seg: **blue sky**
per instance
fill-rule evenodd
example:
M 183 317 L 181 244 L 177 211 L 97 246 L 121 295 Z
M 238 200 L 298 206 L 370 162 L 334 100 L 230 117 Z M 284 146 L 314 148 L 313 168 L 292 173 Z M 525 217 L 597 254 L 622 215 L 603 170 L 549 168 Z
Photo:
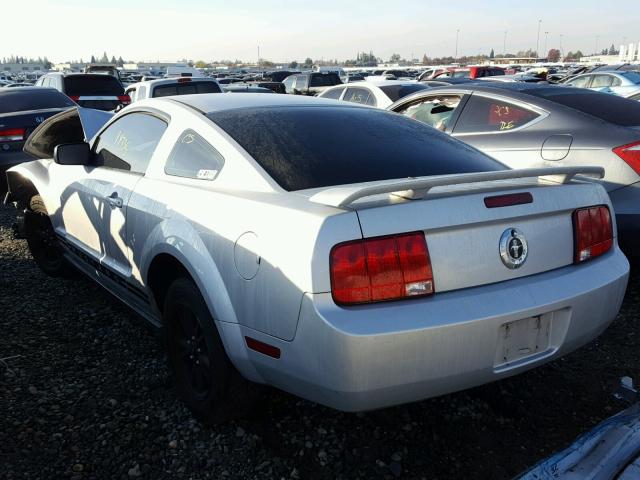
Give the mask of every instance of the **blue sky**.
M 127 59 L 170 61 L 183 58 L 208 60 L 219 59 L 256 59 L 259 45 L 261 57 L 275 61 L 303 60 L 308 56 L 315 58 L 353 58 L 358 51 L 372 51 L 384 59 L 396 52 L 407 58 L 413 53 L 415 57 L 454 55 L 456 30 L 460 29 L 458 53 L 464 55 L 502 51 L 505 29 L 507 33 L 507 52 L 536 47 L 538 19 L 542 19 L 539 50 L 543 50 L 547 37 L 547 48 L 560 48 L 560 34 L 564 51 L 580 49 L 585 53 L 595 50 L 597 35 L 599 49 L 627 41 L 640 41 L 640 9 L 629 2 L 620 2 L 621 7 L 615 7 L 613 2 L 583 0 L 556 1 L 540 0 L 535 2 L 479 1 L 382 0 L 356 1 L 317 0 L 313 2 L 265 0 L 216 1 L 196 0 L 30 0 L 18 2 L 12 1 L 3 6 L 4 19 L 21 19 L 14 22 L 3 22 L 0 55 L 46 56 L 55 61 L 84 58 L 107 52 Z

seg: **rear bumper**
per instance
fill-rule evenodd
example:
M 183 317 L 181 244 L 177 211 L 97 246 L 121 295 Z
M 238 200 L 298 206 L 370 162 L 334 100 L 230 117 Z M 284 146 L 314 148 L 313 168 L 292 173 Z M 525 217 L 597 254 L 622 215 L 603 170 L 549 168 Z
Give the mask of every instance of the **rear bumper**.
M 306 294 L 303 299 L 295 338 L 289 343 L 238 325 L 241 333 L 281 348 L 281 359 L 275 359 L 250 350 L 242 351 L 240 356 L 251 364 L 251 377 L 258 375 L 265 382 L 305 398 L 345 411 L 367 410 L 414 401 L 468 388 L 522 372 L 565 354 L 585 344 L 601 333 L 617 315 L 626 289 L 630 264 L 617 246 L 613 251 L 584 265 L 566 267 L 546 273 L 481 287 L 443 293 L 425 299 L 347 308 L 336 307 L 330 294 Z M 505 365 L 495 360 L 503 324 L 541 315 L 551 319 L 548 347 L 532 356 Z

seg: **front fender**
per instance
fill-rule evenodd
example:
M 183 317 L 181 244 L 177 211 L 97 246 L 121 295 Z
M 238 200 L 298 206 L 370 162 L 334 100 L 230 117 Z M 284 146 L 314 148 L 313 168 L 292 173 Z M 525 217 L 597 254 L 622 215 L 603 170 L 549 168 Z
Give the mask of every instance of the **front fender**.
M 7 170 L 7 193 L 4 203 L 16 202 L 27 205 L 30 198 L 35 194 L 40 194 L 46 207 L 48 212 L 52 213 L 57 210 L 58 205 L 49 193 L 50 189 L 50 181 L 49 168 L 50 160 L 34 160 L 19 164 Z

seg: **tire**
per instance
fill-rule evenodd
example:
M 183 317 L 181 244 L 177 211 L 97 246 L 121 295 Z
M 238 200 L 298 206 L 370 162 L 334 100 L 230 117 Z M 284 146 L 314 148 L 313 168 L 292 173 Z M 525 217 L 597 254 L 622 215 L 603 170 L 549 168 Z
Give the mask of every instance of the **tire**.
M 199 290 L 192 280 L 185 278 L 179 278 L 172 283 L 167 292 L 163 316 L 165 340 L 169 365 L 173 374 L 178 394 L 197 418 L 204 423 L 212 425 L 248 415 L 257 401 L 257 386 L 244 379 L 233 366 L 226 353 L 213 318 Z
M 24 219 L 24 226 L 25 236 L 32 256 L 35 262 L 41 270 L 49 276 L 69 278 L 74 276 L 75 272 L 73 267 L 64 256 L 64 251 L 54 232 L 47 210 L 40 196 L 36 195 L 31 198 L 29 204 L 29 209 L 25 212 Z

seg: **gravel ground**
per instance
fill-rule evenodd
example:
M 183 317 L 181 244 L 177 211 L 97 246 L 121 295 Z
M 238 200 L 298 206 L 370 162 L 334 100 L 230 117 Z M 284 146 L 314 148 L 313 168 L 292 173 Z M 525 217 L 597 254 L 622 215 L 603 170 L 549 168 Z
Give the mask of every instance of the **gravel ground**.
M 57 280 L 44 277 L 31 261 L 25 241 L 14 239 L 10 229 L 14 211 L 0 206 L 0 454 L 0 478 L 128 479 L 133 478 L 278 478 L 324 479 L 379 478 L 449 478 L 508 479 L 560 448 L 602 420 L 625 407 L 611 396 L 623 374 L 640 379 L 637 275 L 633 276 L 620 316 L 602 337 L 567 357 L 520 376 L 472 390 L 394 408 L 362 414 L 344 414 L 277 391 L 269 391 L 254 418 L 211 428 L 199 424 L 175 397 L 158 337 L 127 309 L 89 280 Z

